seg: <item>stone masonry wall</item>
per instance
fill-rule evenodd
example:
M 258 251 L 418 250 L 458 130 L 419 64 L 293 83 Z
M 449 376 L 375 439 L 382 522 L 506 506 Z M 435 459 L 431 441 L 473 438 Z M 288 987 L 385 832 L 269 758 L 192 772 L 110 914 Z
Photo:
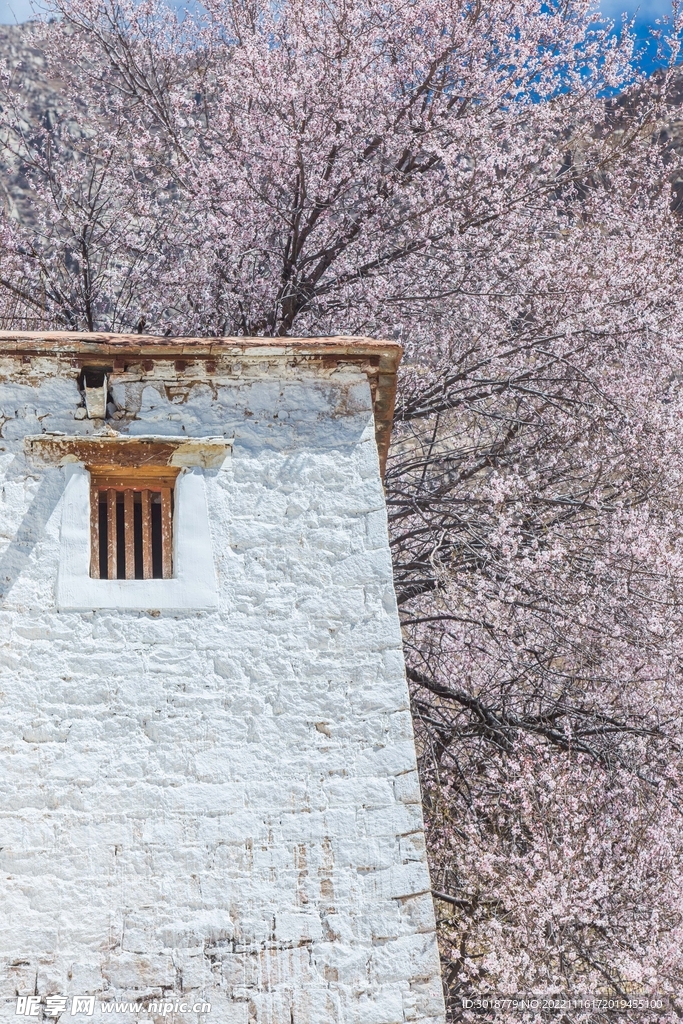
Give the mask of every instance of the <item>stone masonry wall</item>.
M 136 1013 L 135 1019 L 240 1024 L 383 1024 L 443 1021 L 443 1007 L 416 766 L 368 384 L 356 369 L 310 373 L 278 361 L 218 366 L 210 381 L 199 381 L 200 370 L 132 369 L 111 380 L 119 415 L 111 424 L 124 433 L 234 436 L 233 454 L 218 471 L 206 471 L 206 488 L 221 606 L 217 613 L 59 612 L 54 607 L 64 470 L 29 464 L 22 438 L 44 431 L 92 434 L 98 422 L 80 419 L 76 370 L 55 358 L 0 362 L 0 1020 L 16 1020 L 16 995 L 97 995 L 94 1014 L 63 1012 L 60 1020 L 132 1020 L 130 1013 L 102 1012 L 101 1000 L 207 1000 L 211 1012 Z

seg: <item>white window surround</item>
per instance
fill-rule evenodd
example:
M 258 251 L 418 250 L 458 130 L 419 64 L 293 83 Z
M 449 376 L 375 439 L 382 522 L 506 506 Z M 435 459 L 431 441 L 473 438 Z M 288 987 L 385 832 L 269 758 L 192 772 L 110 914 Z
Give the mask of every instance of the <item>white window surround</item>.
M 83 611 L 101 609 L 177 611 L 211 610 L 218 608 L 218 595 L 209 524 L 203 472 L 197 468 L 182 470 L 176 481 L 174 494 L 173 553 L 174 578 L 143 580 L 103 580 L 90 578 L 90 474 L 82 463 L 68 463 L 64 468 L 66 479 L 60 534 L 60 554 L 56 593 L 58 610 Z

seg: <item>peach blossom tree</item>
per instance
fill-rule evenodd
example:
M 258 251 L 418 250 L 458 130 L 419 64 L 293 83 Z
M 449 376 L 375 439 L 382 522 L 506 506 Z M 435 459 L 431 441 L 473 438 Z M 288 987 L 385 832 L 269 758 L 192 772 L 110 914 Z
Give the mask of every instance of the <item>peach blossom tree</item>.
M 55 19 L 31 30 L 59 92 L 58 108 L 48 120 L 30 116 L 22 64 L 6 65 L 0 129 L 4 166 L 26 184 L 18 215 L 1 221 L 0 290 L 4 327 L 145 332 L 172 335 L 372 335 L 399 338 L 406 350 L 386 485 L 395 574 L 420 755 L 432 874 L 452 1020 L 542 1020 L 548 1015 L 503 1002 L 517 993 L 667 994 L 671 1001 L 660 1010 L 621 1010 L 618 1020 L 676 1020 L 683 1012 L 683 846 L 681 772 L 683 621 L 683 281 L 677 192 L 679 149 L 662 127 L 677 120 L 677 18 L 661 41 L 669 63 L 648 81 L 634 71 L 628 25 L 617 38 L 600 24 L 589 0 L 408 0 L 401 2 L 322 0 L 210 0 L 180 16 L 155 0 L 53 0 Z M 604 1020 L 599 1011 L 572 1006 L 562 1020 Z M 477 1010 L 474 999 L 498 997 L 494 1009 Z

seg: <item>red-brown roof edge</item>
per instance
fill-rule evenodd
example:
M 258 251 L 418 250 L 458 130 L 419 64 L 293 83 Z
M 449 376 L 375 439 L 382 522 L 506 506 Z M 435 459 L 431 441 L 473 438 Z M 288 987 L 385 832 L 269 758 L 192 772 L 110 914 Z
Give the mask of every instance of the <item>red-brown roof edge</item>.
M 382 477 L 385 469 L 392 426 L 396 392 L 396 376 L 403 349 L 396 341 L 351 336 L 296 338 L 227 337 L 213 338 L 164 337 L 149 335 L 45 331 L 23 332 L 0 331 L 0 355 L 72 356 L 82 362 L 89 359 L 99 361 L 129 357 L 146 357 L 162 359 L 211 359 L 221 355 L 250 357 L 320 357 L 358 365 L 368 376 L 373 396 L 375 431 Z

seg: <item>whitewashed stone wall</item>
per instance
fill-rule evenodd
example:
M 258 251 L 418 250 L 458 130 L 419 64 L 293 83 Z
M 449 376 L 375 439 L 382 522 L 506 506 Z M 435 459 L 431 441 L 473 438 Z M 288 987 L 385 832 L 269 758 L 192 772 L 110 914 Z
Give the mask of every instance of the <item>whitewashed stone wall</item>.
M 23 437 L 45 431 L 92 433 L 98 423 L 73 417 L 80 403 L 75 370 L 48 358 L 24 365 L 9 359 L 0 363 L 0 1019 L 15 1019 L 16 995 L 97 995 L 94 1014 L 63 1012 L 61 1020 L 131 1020 L 130 1014 L 102 1013 L 100 1000 L 207 1000 L 212 1012 L 138 1013 L 135 1018 L 232 1024 L 382 1024 L 443 1021 L 443 1007 L 411 724 L 367 381 L 357 370 L 311 375 L 278 362 L 230 366 L 224 377 L 198 383 L 191 369 L 172 378 L 164 368 L 114 379 L 112 392 L 125 415 L 113 424 L 124 433 L 234 436 L 233 453 L 220 470 L 204 474 L 221 606 L 216 613 L 58 612 L 55 605 L 64 469 L 32 466 L 24 454 Z

